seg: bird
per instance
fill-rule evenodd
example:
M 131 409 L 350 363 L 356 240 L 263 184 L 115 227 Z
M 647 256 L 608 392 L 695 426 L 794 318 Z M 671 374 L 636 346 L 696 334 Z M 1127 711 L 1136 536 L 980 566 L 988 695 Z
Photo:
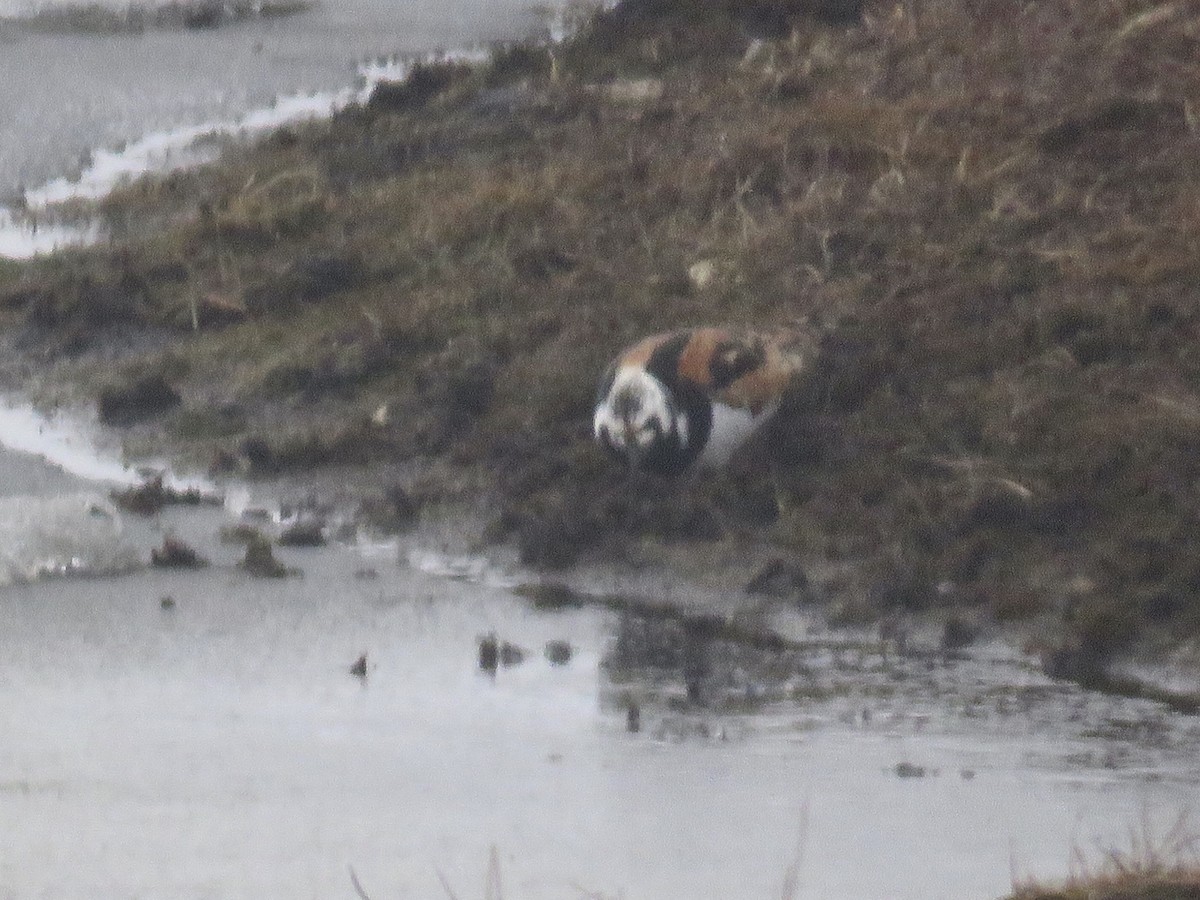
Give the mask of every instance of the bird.
M 671 476 L 691 470 L 715 470 L 726 466 L 739 448 L 773 416 L 791 382 L 809 364 L 814 344 L 807 333 L 796 328 L 771 332 L 713 327 L 699 327 L 656 334 L 642 339 L 620 353 L 601 377 L 592 423 L 595 440 L 612 455 L 632 468 Z

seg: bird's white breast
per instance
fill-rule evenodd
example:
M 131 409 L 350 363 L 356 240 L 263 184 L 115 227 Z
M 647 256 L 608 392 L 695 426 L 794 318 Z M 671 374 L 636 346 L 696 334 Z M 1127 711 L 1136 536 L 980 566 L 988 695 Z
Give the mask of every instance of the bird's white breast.
M 712 427 L 707 441 L 697 463 L 702 467 L 714 469 L 725 466 L 736 450 L 749 439 L 758 428 L 769 419 L 774 410 L 773 406 L 763 410 L 756 416 L 747 409 L 729 406 L 715 401 L 712 405 Z

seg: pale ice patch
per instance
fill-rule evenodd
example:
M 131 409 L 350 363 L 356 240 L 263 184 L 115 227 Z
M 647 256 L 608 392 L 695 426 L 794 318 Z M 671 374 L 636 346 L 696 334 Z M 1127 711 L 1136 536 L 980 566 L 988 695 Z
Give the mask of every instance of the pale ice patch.
M 486 59 L 486 51 L 472 50 L 441 52 L 413 58 L 392 58 L 365 62 L 359 66 L 356 83 L 340 90 L 278 97 L 269 107 L 253 110 L 234 120 L 211 122 L 154 132 L 118 150 L 98 150 L 93 156 L 91 166 L 77 179 L 60 178 L 27 194 L 26 202 L 34 210 L 73 200 L 93 200 L 102 198 L 119 185 L 148 173 L 170 171 L 208 162 L 218 156 L 221 139 L 250 139 L 287 125 L 329 117 L 354 102 L 365 102 L 378 83 L 405 79 L 415 64 L 424 61 L 460 61 L 472 63 Z
M 280 98 L 268 108 L 254 110 L 233 121 L 217 121 L 153 132 L 117 150 L 98 150 L 93 154 L 91 165 L 77 178 L 60 178 L 26 194 L 26 202 L 31 209 L 43 210 L 53 205 L 75 200 L 96 200 L 105 196 L 118 186 L 147 173 L 171 171 L 208 162 L 218 155 L 220 138 L 251 138 L 272 129 L 296 122 L 328 116 L 355 97 L 355 89 L 350 88 L 337 92 L 296 95 Z
M 411 548 L 404 556 L 409 567 L 417 571 L 434 576 L 454 579 L 496 588 L 513 588 L 522 583 L 521 579 L 504 570 L 492 561 L 482 556 L 454 553 L 426 548 Z
M 15 214 L 0 207 L 0 257 L 28 258 L 67 246 L 91 242 L 97 239 L 100 231 L 94 226 L 73 226 L 33 223 L 39 215 L 51 214 L 56 206 L 75 201 L 93 201 L 101 199 L 118 187 L 147 174 L 169 172 L 214 161 L 225 141 L 254 139 L 280 127 L 329 117 L 351 104 L 365 102 L 380 83 L 403 80 L 418 63 L 460 61 L 471 65 L 485 61 L 489 51 L 479 47 L 454 51 L 441 51 L 414 57 L 392 57 L 367 61 L 358 67 L 355 83 L 339 90 L 278 97 L 269 107 L 249 111 L 240 117 L 151 132 L 140 139 L 116 149 L 98 149 L 93 152 L 90 165 L 76 177 L 62 177 L 25 193 L 23 199 L 28 214 Z
M 55 224 L 42 224 L 16 218 L 11 212 L 0 209 L 0 257 L 23 259 L 50 252 L 65 247 L 91 242 L 98 236 L 98 229 L 93 225 L 78 226 Z
M 166 471 L 166 464 L 152 461 L 133 467 L 122 460 L 117 452 L 105 449 L 96 430 L 82 416 L 44 415 L 25 403 L 0 400 L 0 447 L 37 456 L 68 473 L 87 480 L 125 485 L 135 485 L 143 482 L 147 471 Z M 164 475 L 164 486 L 181 491 L 194 488 L 204 493 L 215 493 L 215 485 L 206 479 L 178 476 L 168 473 Z
M 122 525 L 120 517 L 110 501 L 97 493 L 83 492 L 49 498 L 20 496 L 0 499 L 0 585 L 28 582 L 50 576 L 117 573 L 130 570 L 140 565 L 136 551 L 122 540 Z

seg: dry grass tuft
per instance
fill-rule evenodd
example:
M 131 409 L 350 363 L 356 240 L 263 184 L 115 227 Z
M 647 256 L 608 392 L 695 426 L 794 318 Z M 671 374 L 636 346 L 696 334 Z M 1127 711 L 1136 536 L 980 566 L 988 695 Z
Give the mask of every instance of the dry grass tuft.
M 1101 848 L 1096 855 L 1090 855 L 1077 846 L 1072 849 L 1071 866 L 1072 874 L 1063 886 L 1049 886 L 1032 881 L 1017 885 L 1009 900 L 1189 900 L 1200 897 L 1200 834 L 1195 830 L 1188 812 L 1183 810 L 1163 830 L 1158 828 L 1144 809 L 1140 821 L 1128 829 L 1126 847 L 1109 846 Z

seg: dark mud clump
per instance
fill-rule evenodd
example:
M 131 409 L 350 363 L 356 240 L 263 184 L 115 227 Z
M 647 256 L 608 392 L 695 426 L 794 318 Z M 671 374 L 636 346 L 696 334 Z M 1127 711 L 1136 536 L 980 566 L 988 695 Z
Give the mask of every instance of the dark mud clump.
M 101 421 L 108 426 L 127 427 L 149 419 L 160 417 L 180 404 L 181 396 L 161 375 L 147 375 L 125 384 L 109 385 L 101 390 L 97 403 Z
M 556 611 L 579 608 L 596 601 L 577 592 L 563 582 L 545 582 L 518 586 L 513 592 L 529 601 L 535 610 Z
M 463 81 L 471 75 L 471 68 L 464 64 L 453 62 L 423 63 L 415 65 L 407 78 L 401 82 L 382 82 L 373 90 L 367 104 L 367 109 L 375 113 L 388 112 L 392 113 L 410 111 L 422 108 L 452 87 L 455 83 Z
M 110 495 L 119 508 L 138 515 L 147 516 L 158 515 L 166 506 L 175 505 L 189 506 L 210 505 L 221 505 L 222 499 L 218 496 L 207 494 L 197 488 L 189 488 L 180 490 L 164 485 L 164 475 L 156 474 L 140 485 L 114 491 Z
M 553 640 L 546 643 L 544 650 L 546 658 L 552 665 L 561 666 L 569 663 L 573 655 L 573 649 L 570 643 L 565 640 Z
M 500 652 L 500 644 L 495 634 L 491 633 L 480 638 L 478 642 L 478 666 L 481 671 L 494 676 L 499 668 Z
M 397 484 L 388 487 L 378 494 L 369 496 L 361 500 L 355 519 L 359 524 L 385 535 L 396 535 L 409 530 L 417 524 L 420 512 L 421 499 L 402 485 Z
M 301 575 L 299 570 L 285 565 L 275 557 L 270 540 L 261 535 L 256 535 L 247 542 L 244 556 L 239 565 L 243 570 L 256 577 L 278 579 Z
M 196 569 L 208 566 L 208 561 L 199 555 L 196 550 L 178 538 L 168 535 L 164 539 L 160 548 L 156 548 L 151 551 L 151 561 L 153 566 L 160 568 L 173 568 Z
M 319 520 L 303 520 L 294 523 L 285 528 L 280 534 L 278 540 L 279 545 L 283 547 L 322 547 L 327 543 L 325 523 Z

